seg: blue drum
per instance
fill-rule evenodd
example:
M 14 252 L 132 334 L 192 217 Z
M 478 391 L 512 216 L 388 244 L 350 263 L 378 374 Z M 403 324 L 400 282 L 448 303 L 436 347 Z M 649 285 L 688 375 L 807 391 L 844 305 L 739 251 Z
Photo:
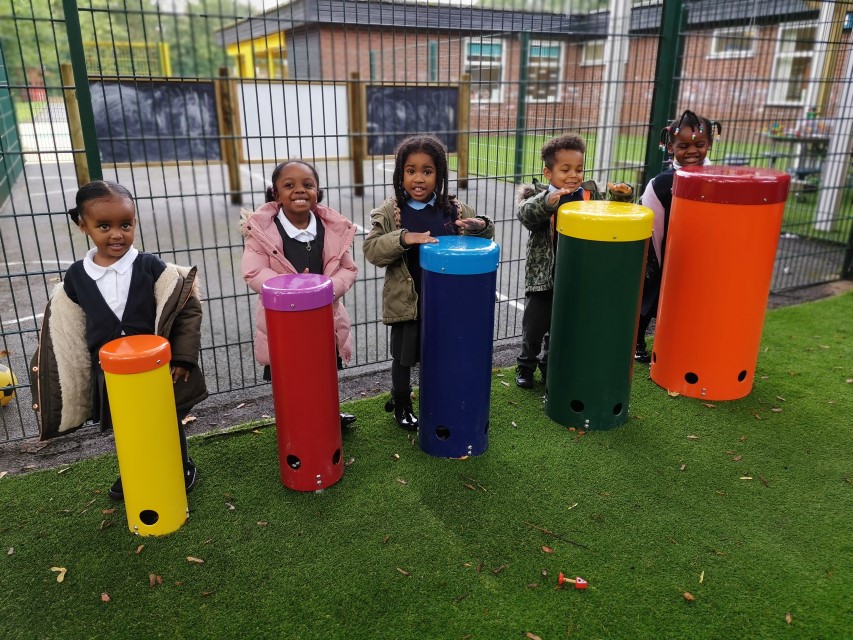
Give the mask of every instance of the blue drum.
M 425 244 L 420 247 L 420 260 L 422 269 L 420 394 L 418 434 L 421 450 L 436 457 L 457 458 L 482 454 L 488 446 L 489 418 L 497 269 L 500 252 L 499 245 L 488 239 L 464 236 L 440 236 L 437 244 Z

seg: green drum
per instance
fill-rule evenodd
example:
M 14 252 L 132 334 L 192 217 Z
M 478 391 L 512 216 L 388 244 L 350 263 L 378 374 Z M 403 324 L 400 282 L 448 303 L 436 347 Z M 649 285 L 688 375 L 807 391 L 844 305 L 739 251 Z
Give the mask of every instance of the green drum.
M 555 223 L 558 239 L 545 407 L 548 416 L 559 424 L 589 430 L 604 430 L 622 425 L 628 417 L 636 335 L 647 251 L 654 215 L 650 209 L 639 205 L 602 201 L 564 203 L 559 209 Z

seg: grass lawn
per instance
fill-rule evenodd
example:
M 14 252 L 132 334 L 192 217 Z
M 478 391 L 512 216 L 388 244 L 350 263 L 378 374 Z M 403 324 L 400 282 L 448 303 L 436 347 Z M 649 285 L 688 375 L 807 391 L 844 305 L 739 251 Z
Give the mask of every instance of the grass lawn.
M 257 425 L 191 439 L 189 447 L 203 475 L 190 500 L 191 518 L 176 534 L 141 539 L 128 533 L 123 506 L 110 502 L 105 491 L 118 472 L 114 455 L 0 481 L 0 636 L 8 638 L 480 638 L 850 638 L 853 589 L 851 416 L 853 409 L 853 293 L 831 299 L 768 312 L 753 392 L 739 401 L 707 403 L 669 395 L 647 378 L 645 367 L 635 367 L 630 420 L 619 429 L 582 435 L 551 422 L 543 413 L 541 391 L 518 390 L 509 370 L 494 372 L 489 450 L 465 461 L 433 458 L 423 453 L 382 409 L 384 396 L 347 405 L 359 418 L 357 427 L 344 435 L 346 468 L 342 480 L 320 494 L 289 492 L 279 481 L 274 428 Z M 587 579 L 588 590 L 555 589 L 560 571 Z M 52 566 L 68 570 L 61 584 Z
M 24 123 L 29 123 L 33 121 L 35 116 L 37 116 L 46 105 L 46 101 L 40 101 L 28 102 L 16 101 L 14 103 L 16 119 L 19 124 Z

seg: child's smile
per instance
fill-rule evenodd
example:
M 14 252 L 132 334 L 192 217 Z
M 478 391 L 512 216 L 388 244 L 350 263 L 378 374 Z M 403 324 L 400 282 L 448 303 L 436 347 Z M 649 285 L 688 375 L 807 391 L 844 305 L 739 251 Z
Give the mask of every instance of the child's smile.
M 580 151 L 572 149 L 562 149 L 556 152 L 554 166 L 551 168 L 545 167 L 543 173 L 546 179 L 557 189 L 566 189 L 572 191 L 576 190 L 581 184 L 583 180 L 584 170 L 584 154 Z
M 275 194 L 275 201 L 279 203 L 284 214 L 290 222 L 299 227 L 300 223 L 307 225 L 309 220 L 309 214 L 316 205 L 318 198 L 318 185 L 311 168 L 303 164 L 294 162 L 286 165 L 280 174 L 274 186 Z
M 119 261 L 130 249 L 134 241 L 136 222 L 135 206 L 132 201 L 125 197 L 119 196 L 113 196 L 94 200 L 88 203 L 81 215 L 79 224 L 84 233 L 90 236 L 97 250 L 93 258 L 94 262 L 100 266 L 109 266 Z
M 673 136 L 673 142 L 670 143 L 669 150 L 677 162 L 682 166 L 693 166 L 702 165 L 711 146 L 707 132 L 694 131 L 690 126 L 685 125 L 680 128 L 677 135 Z
M 403 171 L 403 188 L 412 199 L 421 202 L 428 202 L 432 197 L 436 187 L 436 169 L 435 162 L 429 154 L 421 151 L 410 154 L 405 160 Z

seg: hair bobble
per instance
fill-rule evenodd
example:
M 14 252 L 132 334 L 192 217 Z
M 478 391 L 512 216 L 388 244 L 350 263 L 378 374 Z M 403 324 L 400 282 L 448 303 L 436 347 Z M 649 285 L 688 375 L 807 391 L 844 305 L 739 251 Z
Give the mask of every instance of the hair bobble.
M 75 206 L 68 210 L 67 214 L 71 219 L 75 225 L 79 225 L 80 216 L 78 207 Z

